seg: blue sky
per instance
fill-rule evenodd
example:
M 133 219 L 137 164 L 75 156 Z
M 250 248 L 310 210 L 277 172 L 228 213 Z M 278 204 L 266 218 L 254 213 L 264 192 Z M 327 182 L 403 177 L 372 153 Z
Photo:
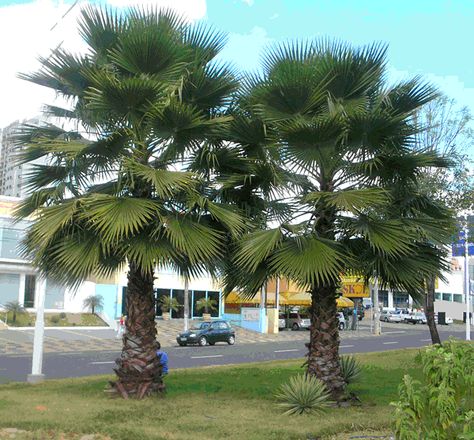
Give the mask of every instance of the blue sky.
M 474 0 L 241 0 L 137 0 L 102 0 L 114 5 L 123 6 L 143 3 L 176 6 L 180 12 L 189 12 L 193 19 L 200 18 L 229 33 L 229 41 L 220 58 L 233 62 L 240 69 L 253 70 L 258 67 L 260 55 L 264 47 L 270 44 L 291 39 L 308 39 L 324 37 L 337 38 L 359 45 L 371 43 L 375 41 L 388 43 L 389 80 L 393 81 L 419 75 L 438 86 L 443 92 L 474 111 L 474 17 Z M 53 4 L 57 7 L 59 18 L 73 0 L 58 1 L 54 0 L 0 0 L 0 26 L 3 11 L 31 7 L 35 4 Z M 61 41 L 64 33 L 73 33 L 74 25 L 69 24 L 47 41 Z M 18 24 L 24 21 L 25 9 L 18 16 Z M 24 53 L 26 46 L 16 53 Z M 4 42 L 6 36 L 0 35 Z M 19 39 L 14 37 L 10 41 Z

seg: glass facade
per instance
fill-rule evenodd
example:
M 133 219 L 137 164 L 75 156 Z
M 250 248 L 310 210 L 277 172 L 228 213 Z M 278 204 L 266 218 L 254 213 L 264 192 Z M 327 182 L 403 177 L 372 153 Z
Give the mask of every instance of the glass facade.
M 46 286 L 45 303 L 45 309 L 64 309 L 64 304 L 65 286 L 58 285 L 52 282 L 47 282 Z
M 0 273 L 0 304 L 5 304 L 12 301 L 18 301 L 19 297 L 20 279 L 20 274 Z

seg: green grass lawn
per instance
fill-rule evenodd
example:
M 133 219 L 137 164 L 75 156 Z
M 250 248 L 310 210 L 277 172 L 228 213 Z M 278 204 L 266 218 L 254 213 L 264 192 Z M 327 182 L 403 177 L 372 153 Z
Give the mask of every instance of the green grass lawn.
M 36 433 L 29 438 L 57 438 L 46 433 L 67 433 L 67 438 L 80 438 L 80 434 L 98 433 L 113 439 L 174 439 L 213 439 L 340 439 L 349 438 L 352 433 L 381 433 L 390 430 L 392 408 L 388 404 L 396 399 L 398 385 L 404 373 L 420 376 L 413 359 L 418 350 L 402 350 L 389 352 L 368 354 L 358 356 L 364 367 L 362 378 L 350 388 L 362 401 L 361 407 L 331 409 L 324 415 L 284 416 L 275 405 L 273 395 L 280 384 L 301 371 L 302 360 L 280 361 L 234 366 L 172 371 L 167 380 L 168 394 L 164 398 L 156 397 L 141 401 L 112 399 L 103 391 L 109 378 L 105 376 L 66 380 L 56 380 L 33 386 L 25 384 L 0 385 L 0 428 L 13 427 Z
M 107 324 L 98 316 L 91 313 L 66 313 L 62 315 L 58 313 L 45 313 L 45 326 L 50 327 L 82 326 L 106 326 Z M 0 313 L 0 318 L 10 326 L 15 327 L 32 327 L 35 325 L 36 315 L 28 312 L 17 314 L 16 320 L 13 324 L 13 314 L 9 311 L 7 315 L 4 311 Z

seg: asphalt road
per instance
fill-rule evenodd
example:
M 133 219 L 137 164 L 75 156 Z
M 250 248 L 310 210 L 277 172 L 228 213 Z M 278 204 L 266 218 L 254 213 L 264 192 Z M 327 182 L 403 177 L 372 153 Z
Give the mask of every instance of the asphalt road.
M 202 347 L 167 347 L 171 375 L 173 369 L 244 363 L 301 358 L 305 355 L 306 351 L 303 341 L 292 341 L 265 343 L 241 344 L 230 346 L 226 344 Z M 76 377 L 112 373 L 112 369 L 115 359 L 119 356 L 119 352 L 82 352 L 80 353 L 48 353 L 44 355 L 43 364 L 43 370 L 47 378 L 61 378 Z M 400 330 L 387 332 L 380 337 L 353 338 L 341 342 L 340 353 L 360 353 L 426 346 L 430 343 L 429 333 L 427 329 L 422 331 L 410 332 Z M 11 381 L 25 381 L 27 375 L 31 370 L 31 355 L 1 355 L 0 360 L 0 383 L 5 383 Z M 440 332 L 442 339 L 447 339 L 450 335 L 463 339 L 464 333 L 447 330 Z

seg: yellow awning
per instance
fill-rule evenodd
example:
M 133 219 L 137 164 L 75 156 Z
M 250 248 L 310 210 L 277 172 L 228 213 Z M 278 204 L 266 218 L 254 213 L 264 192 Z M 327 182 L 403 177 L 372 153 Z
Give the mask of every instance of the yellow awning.
M 287 291 L 285 292 L 281 292 L 279 301 L 280 305 L 299 306 L 311 306 L 311 295 L 307 292 L 291 292 Z M 226 304 L 260 304 L 260 294 L 257 294 L 253 299 L 244 299 L 240 298 L 237 292 L 231 292 L 226 298 Z M 337 307 L 341 308 L 346 307 L 354 307 L 354 303 L 349 298 L 343 297 L 339 297 L 336 301 Z M 267 300 L 267 304 L 274 304 L 274 298 Z

